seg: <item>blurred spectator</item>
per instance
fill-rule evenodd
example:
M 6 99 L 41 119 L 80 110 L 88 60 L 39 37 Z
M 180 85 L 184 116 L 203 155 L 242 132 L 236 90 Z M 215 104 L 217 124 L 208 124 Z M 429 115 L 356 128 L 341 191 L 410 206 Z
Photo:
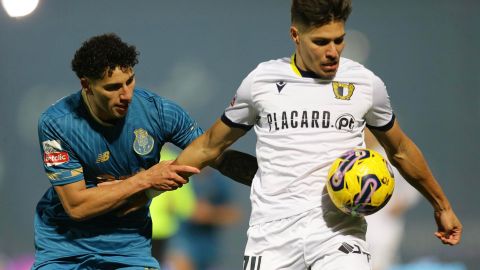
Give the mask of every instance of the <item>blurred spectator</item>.
M 150 205 L 150 213 L 152 221 L 152 256 L 157 259 L 162 269 L 165 269 L 165 259 L 169 241 L 174 234 L 178 231 L 179 219 L 185 219 L 193 213 L 195 202 L 195 197 L 191 185 L 185 185 L 181 188 L 173 191 L 165 192 L 153 199 Z M 177 153 L 167 146 L 163 146 L 161 153 L 161 160 L 171 160 L 175 159 L 178 153 Z
M 221 229 L 238 221 L 240 216 L 240 211 L 231 204 L 232 192 L 230 186 L 230 181 L 213 169 L 206 168 L 198 175 L 186 186 L 192 185 L 196 197 L 196 201 L 193 213 L 188 219 L 181 222 L 178 232 L 172 239 L 168 259 L 173 270 L 212 270 L 218 263 L 218 259 L 221 254 L 220 237 Z
M 366 217 L 368 227 L 366 237 L 372 257 L 372 262 L 373 270 L 384 270 L 391 269 L 392 266 L 399 261 L 399 249 L 403 239 L 405 223 L 405 213 L 418 202 L 420 198 L 420 194 L 410 185 L 406 181 L 392 165 L 394 173 L 395 181 L 395 189 L 392 197 L 385 207 L 376 213 Z M 373 149 L 381 154 L 387 159 L 385 152 L 373 135 L 368 129 L 365 129 L 365 140 L 367 148 Z

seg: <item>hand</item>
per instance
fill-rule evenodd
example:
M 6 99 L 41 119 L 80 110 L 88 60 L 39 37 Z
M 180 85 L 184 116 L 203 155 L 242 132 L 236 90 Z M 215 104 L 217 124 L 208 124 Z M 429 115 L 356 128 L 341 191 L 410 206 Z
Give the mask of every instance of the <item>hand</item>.
M 194 167 L 183 165 L 172 165 L 173 159 L 168 161 L 163 161 L 140 173 L 142 177 L 146 178 L 147 181 L 151 183 L 151 187 L 157 190 L 164 191 L 168 191 L 177 189 L 188 183 L 188 179 L 183 178 L 180 174 L 183 173 L 196 174 L 200 172 L 200 170 Z
M 438 227 L 437 233 L 436 231 L 435 236 L 441 240 L 443 244 L 451 245 L 455 245 L 460 242 L 462 233 L 463 227 L 458 219 L 452 209 L 437 211 L 434 212 L 435 219 Z

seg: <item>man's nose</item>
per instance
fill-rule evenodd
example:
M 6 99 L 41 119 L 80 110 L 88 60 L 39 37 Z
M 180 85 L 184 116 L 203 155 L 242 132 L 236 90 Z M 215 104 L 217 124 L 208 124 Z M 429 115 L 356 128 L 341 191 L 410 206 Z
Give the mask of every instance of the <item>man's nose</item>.
M 132 99 L 133 93 L 133 87 L 130 87 L 126 85 L 123 85 L 122 88 L 120 95 L 120 99 L 122 100 L 126 100 L 130 101 Z
M 326 57 L 330 59 L 337 59 L 338 57 L 338 53 L 337 48 L 333 42 L 331 42 L 328 46 L 326 50 Z

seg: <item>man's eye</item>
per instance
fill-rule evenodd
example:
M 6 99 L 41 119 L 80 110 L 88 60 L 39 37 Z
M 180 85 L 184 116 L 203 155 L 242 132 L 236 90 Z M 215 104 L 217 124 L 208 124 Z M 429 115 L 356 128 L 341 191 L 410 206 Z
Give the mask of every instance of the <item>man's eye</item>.
M 131 78 L 126 81 L 126 85 L 130 85 L 133 81 L 134 78 Z
M 313 42 L 317 45 L 322 46 L 328 45 L 327 44 L 331 41 L 322 39 L 320 40 L 316 40 Z
M 113 91 L 117 90 L 121 88 L 121 85 L 119 84 L 116 84 L 112 85 L 108 85 L 103 88 L 108 91 Z
M 343 36 L 342 38 L 338 38 L 334 40 L 334 43 L 338 45 L 342 43 L 343 43 L 344 39 Z

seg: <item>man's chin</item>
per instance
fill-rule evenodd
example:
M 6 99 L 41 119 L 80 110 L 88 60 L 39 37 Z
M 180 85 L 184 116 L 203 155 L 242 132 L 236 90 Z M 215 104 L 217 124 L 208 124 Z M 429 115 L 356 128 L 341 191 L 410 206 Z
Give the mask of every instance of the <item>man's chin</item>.
M 327 80 L 331 80 L 335 77 L 336 73 L 336 72 L 331 73 L 331 72 L 326 73 L 324 72 L 320 72 L 322 73 L 318 74 L 320 78 Z
M 120 120 L 125 118 L 127 114 L 127 113 L 123 114 L 117 114 L 114 116 L 114 120 Z
M 113 109 L 113 114 L 115 118 L 124 118 L 127 114 L 128 112 L 128 108 L 125 108 L 117 107 Z

